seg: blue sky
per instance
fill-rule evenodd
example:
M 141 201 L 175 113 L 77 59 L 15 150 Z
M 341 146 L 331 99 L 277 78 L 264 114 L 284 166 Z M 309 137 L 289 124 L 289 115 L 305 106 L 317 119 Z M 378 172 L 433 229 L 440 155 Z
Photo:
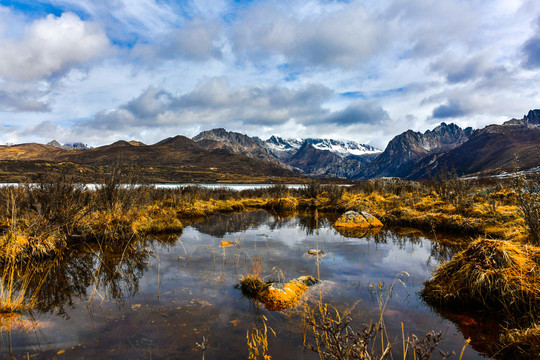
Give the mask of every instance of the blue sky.
M 177 133 L 191 137 L 201 131 L 219 127 L 265 138 L 273 134 L 285 137 L 329 137 L 353 140 L 383 148 L 393 136 L 408 129 L 424 131 L 443 121 L 476 128 L 522 116 L 530 109 L 540 108 L 540 2 L 533 0 L 444 0 L 314 1 L 136 0 L 14 0 L 0 3 L 0 142 L 83 142 L 96 146 L 122 139 L 134 139 L 150 144 Z

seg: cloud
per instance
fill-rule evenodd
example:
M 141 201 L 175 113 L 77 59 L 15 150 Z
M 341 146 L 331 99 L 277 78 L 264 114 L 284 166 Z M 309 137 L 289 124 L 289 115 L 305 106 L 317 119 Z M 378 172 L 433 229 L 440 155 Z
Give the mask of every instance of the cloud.
M 65 13 L 58 17 L 49 14 L 46 18 L 34 21 L 25 30 L 22 38 L 4 38 L 0 40 L 0 77 L 8 80 L 23 81 L 37 80 L 63 74 L 73 67 L 79 66 L 91 61 L 102 57 L 111 50 L 107 36 L 99 26 L 93 23 L 83 21 L 76 15 L 72 13 Z
M 487 51 L 483 51 L 473 56 L 467 57 L 454 56 L 450 53 L 444 55 L 435 62 L 431 64 L 431 70 L 444 74 L 448 83 L 453 84 L 462 83 L 479 79 L 492 79 L 504 77 L 508 77 L 510 75 L 504 66 L 491 64 L 491 59 L 493 59 L 493 54 Z
M 389 138 L 409 128 L 423 131 L 442 119 L 450 117 L 461 126 L 481 126 L 515 117 L 537 107 L 540 78 L 540 27 L 538 20 L 540 1 L 479 0 L 475 1 L 385 0 L 378 2 L 311 0 L 269 1 L 188 0 L 184 1 L 136 0 L 93 1 L 89 0 L 42 0 L 39 11 L 27 2 L 12 2 L 9 8 L 0 6 L 0 112 L 11 138 L 28 128 L 24 142 L 57 131 L 67 142 L 80 141 L 101 144 L 120 138 L 135 138 L 147 143 L 175 134 L 194 135 L 197 131 L 217 127 L 262 136 L 272 135 L 349 138 L 383 145 Z M 48 121 L 49 125 L 36 128 L 37 124 Z
M 90 118 L 67 126 L 56 126 L 49 122 L 43 122 L 22 132 L 20 136 L 36 136 L 69 140 L 69 136 L 79 142 L 82 133 L 85 139 L 98 139 L 98 143 L 102 144 L 124 138 L 150 139 L 157 141 L 172 134 L 194 135 L 200 131 L 226 125 L 227 129 L 247 133 L 251 131 L 261 134 L 281 133 L 287 136 L 295 136 L 300 133 L 313 136 L 319 133 L 329 134 L 337 128 L 351 127 L 366 129 L 378 126 L 391 120 L 389 114 L 379 105 L 371 100 L 356 100 L 349 106 L 337 111 L 331 111 L 323 105 L 334 95 L 332 90 L 320 84 L 309 84 L 294 88 L 274 86 L 231 86 L 227 78 L 217 77 L 208 79 L 191 91 L 176 95 L 162 88 L 149 87 L 139 95 L 116 108 L 100 111 Z
M 326 115 L 328 111 L 321 106 L 334 92 L 319 84 L 309 84 L 299 88 L 291 88 L 271 86 L 259 86 L 231 87 L 227 79 L 222 77 L 208 79 L 200 84 L 192 91 L 179 95 L 175 95 L 161 88 L 150 87 L 138 96 L 117 108 L 98 112 L 90 119 L 78 122 L 73 126 L 81 132 L 96 132 L 103 131 L 127 134 L 136 133 L 136 129 L 151 128 L 177 128 L 196 124 L 200 127 L 206 128 L 219 127 L 226 123 L 229 129 L 239 130 L 251 126 L 281 126 L 292 119 L 307 124 Z
M 418 0 L 409 0 L 405 1 L 395 0 L 384 11 L 385 22 L 398 22 L 399 26 L 398 41 L 405 46 L 404 49 L 407 56 L 424 58 L 433 56 L 455 46 L 468 46 L 473 43 L 477 32 L 477 27 L 486 8 L 480 4 L 465 2 Z
M 295 17 L 294 12 L 287 8 L 265 4 L 248 9 L 234 27 L 231 39 L 235 53 L 240 58 L 246 56 L 250 61 L 261 62 L 265 60 L 267 56 L 283 56 L 287 62 L 304 66 L 323 66 L 354 67 L 367 60 L 388 45 L 388 39 L 389 27 L 377 22 L 365 8 L 359 5 L 350 5 L 334 11 L 329 11 L 311 16 Z
M 444 104 L 439 106 L 434 109 L 432 114 L 433 118 L 441 119 L 452 118 L 460 117 L 465 115 L 469 112 L 463 107 L 463 105 L 456 101 L 451 101 L 447 104 Z
M 524 58 L 524 67 L 528 69 L 533 69 L 540 68 L 540 17 L 537 21 L 537 25 L 535 33 L 524 43 L 522 47 L 522 51 Z
M 9 86 L 9 84 L 2 84 L 0 87 L 0 111 L 15 112 L 44 112 L 51 111 L 50 105 L 45 101 L 43 99 L 44 94 L 40 91 L 22 86 Z
M 197 18 L 190 21 L 185 24 L 180 28 L 172 30 L 164 35 L 160 36 L 160 41 L 148 44 L 137 44 L 132 51 L 132 55 L 136 57 L 140 57 L 148 61 L 153 61 L 157 59 L 170 59 L 181 58 L 193 61 L 204 61 L 210 59 L 219 59 L 223 56 L 219 43 L 221 32 L 220 26 L 214 22 L 209 23 Z
M 324 122 L 335 124 L 341 126 L 346 126 L 360 124 L 368 124 L 372 125 L 381 123 L 390 120 L 389 114 L 378 104 L 372 101 L 367 101 L 359 100 L 340 111 L 337 111 L 331 114 L 324 119 Z

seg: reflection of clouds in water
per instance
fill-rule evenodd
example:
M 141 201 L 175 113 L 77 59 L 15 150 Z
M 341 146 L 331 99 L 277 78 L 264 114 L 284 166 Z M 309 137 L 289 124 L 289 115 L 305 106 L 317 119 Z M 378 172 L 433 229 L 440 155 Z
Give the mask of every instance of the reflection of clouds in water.
M 388 231 L 363 238 L 347 238 L 336 232 L 327 220 L 318 221 L 319 231 L 314 231 L 316 222 L 306 216 L 281 219 L 259 211 L 250 213 L 214 216 L 209 221 L 186 227 L 176 244 L 152 242 L 148 265 L 139 281 L 139 291 L 131 298 L 125 293 L 125 305 L 108 300 L 101 304 L 94 301 L 92 311 L 85 311 L 85 300 L 75 302 L 66 326 L 55 317 L 48 318 L 53 324 L 53 331 L 47 331 L 46 345 L 59 346 L 87 343 L 90 338 L 99 339 L 98 343 L 91 346 L 98 358 L 100 347 L 115 346 L 110 338 L 116 333 L 126 333 L 116 341 L 121 344 L 137 341 L 144 345 L 163 347 L 163 353 L 178 351 L 188 354 L 195 341 L 200 341 L 203 334 L 210 334 L 210 341 L 216 356 L 234 349 L 244 351 L 246 330 L 251 327 L 259 312 L 265 314 L 276 331 L 282 334 L 290 331 L 299 336 L 292 327 L 298 309 L 280 313 L 270 313 L 243 297 L 234 286 L 242 276 L 252 271 L 254 256 L 261 258 L 263 262 L 261 275 L 267 279 L 280 279 L 284 281 L 303 275 L 321 276 L 322 284 L 311 287 L 304 299 L 313 304 L 322 296 L 323 301 L 351 310 L 356 321 L 365 322 L 378 314 L 376 302 L 367 289 L 368 285 L 382 281 L 389 285 L 401 270 L 412 274 L 406 285 L 410 296 L 405 302 L 407 294 L 401 287 L 388 304 L 388 320 L 405 321 L 419 328 L 441 328 L 441 318 L 430 315 L 415 294 L 430 273 L 427 261 L 434 251 L 430 241 L 420 236 L 401 236 Z M 300 354 L 295 342 L 278 336 L 273 342 L 275 349 L 282 349 L 275 358 L 297 358 Z M 317 265 L 317 257 L 307 254 L 308 249 L 318 248 L 326 252 Z M 222 240 L 239 241 L 237 245 L 224 248 L 219 245 Z M 185 357 L 199 358 L 195 352 Z M 431 267 L 438 262 L 433 260 Z
M 382 281 L 389 283 L 393 281 L 397 273 L 407 270 L 416 289 L 429 275 L 430 270 L 426 265 L 426 260 L 430 255 L 429 241 L 421 237 L 399 236 L 389 232 L 359 239 L 342 237 L 333 229 L 327 226 L 320 228 L 317 235 L 298 226 L 299 218 L 292 218 L 281 221 L 278 227 L 270 215 L 252 213 L 248 215 L 263 221 L 258 227 L 249 226 L 240 232 L 227 234 L 223 239 L 230 241 L 239 241 L 238 245 L 224 249 L 217 246 L 222 239 L 204 235 L 192 228 L 186 228 L 181 239 L 183 248 L 175 247 L 184 259 L 180 260 L 171 255 L 172 266 L 162 262 L 163 276 L 167 278 L 167 272 L 185 287 L 191 288 L 202 282 L 208 288 L 221 287 L 220 282 L 236 282 L 241 275 L 251 272 L 252 257 L 256 255 L 263 259 L 262 276 L 266 279 L 278 279 L 287 280 L 302 275 L 315 275 L 319 272 L 322 279 L 342 282 L 347 284 L 356 283 L 367 284 Z M 306 256 L 307 250 L 318 247 L 327 254 L 321 259 L 317 270 L 316 257 Z M 226 221 L 226 216 L 220 215 L 220 222 Z M 254 224 L 244 218 L 244 224 Z M 215 223 L 210 220 L 205 229 Z M 189 259 L 185 254 L 184 247 L 190 255 Z M 154 278 L 150 283 L 159 280 Z

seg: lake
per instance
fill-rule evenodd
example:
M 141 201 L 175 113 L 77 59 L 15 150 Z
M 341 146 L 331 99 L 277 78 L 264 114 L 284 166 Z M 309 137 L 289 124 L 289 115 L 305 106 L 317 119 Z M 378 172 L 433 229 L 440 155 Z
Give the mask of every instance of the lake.
M 277 334 L 268 332 L 269 355 L 274 359 L 319 359 L 317 354 L 302 347 L 304 336 L 303 304 L 284 311 L 269 311 L 261 304 L 244 296 L 236 286 L 241 278 L 252 271 L 254 261 L 260 262 L 262 278 L 287 281 L 304 274 L 320 278 L 321 282 L 310 287 L 300 300 L 312 307 L 322 300 L 352 318 L 351 326 L 357 327 L 379 318 L 378 296 L 384 297 L 397 276 L 403 283 L 397 282 L 385 308 L 384 319 L 394 358 L 400 358 L 402 344 L 401 325 L 403 321 L 406 334 L 416 333 L 419 337 L 432 330 L 443 331 L 446 337 L 441 349 L 460 352 L 465 341 L 463 333 L 476 333 L 478 321 L 464 314 L 439 314 L 423 303 L 419 295 L 422 285 L 441 261 L 450 259 L 461 248 L 445 245 L 448 237 L 438 234 L 426 235 L 411 229 L 385 229 L 378 233 L 364 236 L 360 234 L 340 234 L 330 225 L 334 219 L 306 214 L 282 217 L 262 211 L 213 215 L 206 221 L 186 226 L 182 234 L 162 236 L 118 245 L 95 244 L 72 249 L 70 253 L 49 263 L 45 281 L 40 288 L 37 307 L 31 314 L 2 321 L 1 352 L 4 358 L 15 358 L 104 359 L 202 359 L 202 351 L 196 346 L 205 337 L 209 340 L 204 359 L 247 359 L 246 333 L 254 327 L 261 329 L 264 323 Z M 466 350 L 463 359 L 480 359 L 482 348 L 491 340 L 480 334 Z M 308 254 L 308 249 L 319 248 L 325 253 L 319 257 Z M 219 246 L 223 240 L 237 244 L 226 247 Z M 37 276 L 30 287 L 40 287 Z

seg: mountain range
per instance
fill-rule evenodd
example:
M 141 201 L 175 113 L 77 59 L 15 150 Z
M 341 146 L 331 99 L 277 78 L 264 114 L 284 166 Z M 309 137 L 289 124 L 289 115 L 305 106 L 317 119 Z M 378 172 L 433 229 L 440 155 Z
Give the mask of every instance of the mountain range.
M 352 141 L 345 141 L 329 139 L 286 139 L 275 136 L 271 136 L 268 140 L 262 140 L 257 137 L 252 137 L 236 132 L 231 132 L 220 128 L 202 132 L 192 139 L 200 146 L 208 150 L 220 150 L 235 154 L 242 154 L 249 157 L 271 162 L 287 169 L 311 176 L 324 177 L 333 177 L 350 178 L 383 151 L 378 149 Z
M 192 139 L 180 135 L 165 139 L 153 145 L 147 145 L 137 141 L 118 141 L 109 145 L 92 148 L 80 143 L 61 145 L 54 140 L 46 145 L 31 143 L 0 147 L 0 180 L 9 181 L 17 180 L 23 174 L 35 174 L 55 168 L 65 171 L 75 171 L 84 176 L 95 177 L 106 172 L 107 166 L 120 162 L 129 164 L 143 180 L 158 182 L 222 182 L 287 181 L 301 180 L 304 176 L 361 180 L 377 177 L 398 177 L 412 179 L 428 178 L 449 170 L 455 171 L 459 175 L 493 175 L 516 170 L 540 169 L 540 110 L 532 110 L 522 118 L 509 120 L 501 125 L 489 125 L 482 129 L 462 128 L 452 123 L 444 123 L 422 133 L 409 130 L 394 137 L 384 151 L 353 141 L 310 138 L 304 139 L 273 136 L 266 140 L 221 128 L 202 132 Z

